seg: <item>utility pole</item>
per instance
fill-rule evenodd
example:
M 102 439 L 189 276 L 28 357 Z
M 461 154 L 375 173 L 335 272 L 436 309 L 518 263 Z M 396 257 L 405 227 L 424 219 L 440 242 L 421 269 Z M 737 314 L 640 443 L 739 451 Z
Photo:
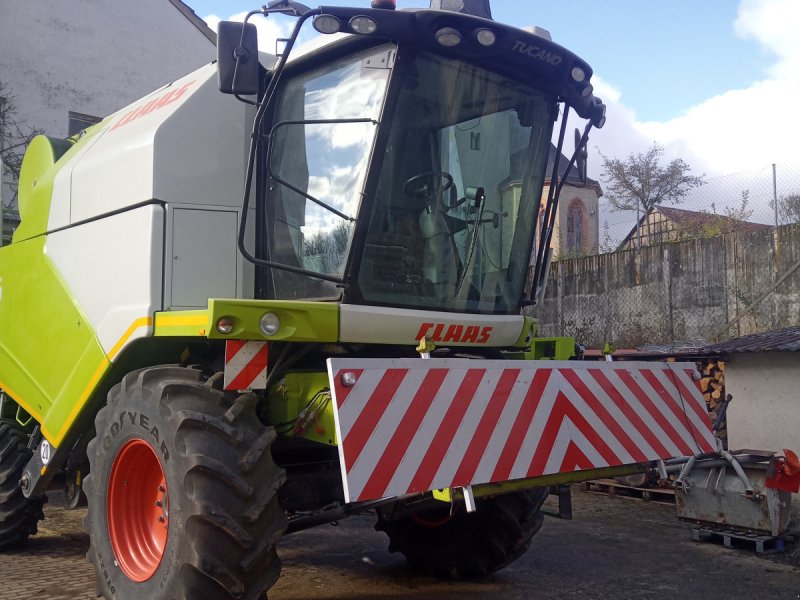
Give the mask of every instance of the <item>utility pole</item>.
M 773 184 L 773 193 L 774 213 L 775 227 L 777 228 L 779 223 L 778 214 L 778 206 L 777 187 L 776 168 L 776 164 L 774 163 L 772 164 Z

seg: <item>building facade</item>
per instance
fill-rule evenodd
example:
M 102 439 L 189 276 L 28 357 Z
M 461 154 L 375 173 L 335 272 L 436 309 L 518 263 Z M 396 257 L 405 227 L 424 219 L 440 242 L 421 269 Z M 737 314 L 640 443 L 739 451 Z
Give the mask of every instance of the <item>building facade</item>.
M 648 246 L 690 239 L 706 238 L 736 232 L 770 231 L 771 226 L 737 219 L 724 215 L 709 212 L 693 211 L 671 207 L 656 205 L 642 216 L 638 223 L 620 244 L 617 250 L 625 250 L 643 246 Z
M 148 93 L 213 60 L 216 54 L 216 36 L 190 8 L 178 0 L 140 0 L 136 2 L 98 2 L 94 0 L 71 0 L 67 2 L 0 0 L 0 82 L 5 90 L 0 94 L 15 105 L 14 119 L 24 132 L 36 131 L 57 138 L 69 137 Z M 3 229 L 4 237 L 9 236 L 18 221 L 15 217 L 15 188 L 12 174 L 7 169 L 3 179 L 2 193 L 3 203 L 8 209 Z
M 705 348 L 707 352 L 720 353 L 726 357 L 725 390 L 732 398 L 727 410 L 728 445 L 731 450 L 741 449 L 764 450 L 780 453 L 786 448 L 800 455 L 800 342 L 800 325 L 774 331 L 737 338 Z M 800 495 L 792 495 L 793 529 L 800 528 Z
M 589 178 L 585 183 L 580 181 L 575 169 L 572 169 L 566 180 L 561 192 L 555 225 L 551 245 L 554 259 L 566 259 L 598 254 L 600 245 L 599 222 L 599 199 L 603 194 L 600 183 Z M 551 178 L 547 177 L 542 194 L 542 210 L 550 190 Z M 569 159 L 562 155 L 559 165 L 559 179 L 563 178 Z M 551 173 L 556 150 L 552 146 L 547 172 Z

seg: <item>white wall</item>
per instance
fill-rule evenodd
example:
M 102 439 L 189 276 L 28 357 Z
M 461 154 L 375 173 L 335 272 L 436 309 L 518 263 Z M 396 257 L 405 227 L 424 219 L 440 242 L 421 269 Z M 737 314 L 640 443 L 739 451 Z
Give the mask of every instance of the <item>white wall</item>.
M 67 137 L 69 111 L 100 117 L 104 117 L 155 89 L 212 60 L 217 52 L 213 43 L 168 0 L 139 0 L 132 2 L 85 0 L 53 1 L 35 0 L 0 0 L 0 78 L 15 96 L 20 120 L 55 137 Z
M 726 362 L 725 381 L 726 393 L 731 394 L 732 398 L 727 414 L 729 448 L 778 451 L 789 449 L 800 455 L 800 353 L 782 352 L 732 354 Z M 800 496 L 793 494 L 794 529 L 800 529 Z

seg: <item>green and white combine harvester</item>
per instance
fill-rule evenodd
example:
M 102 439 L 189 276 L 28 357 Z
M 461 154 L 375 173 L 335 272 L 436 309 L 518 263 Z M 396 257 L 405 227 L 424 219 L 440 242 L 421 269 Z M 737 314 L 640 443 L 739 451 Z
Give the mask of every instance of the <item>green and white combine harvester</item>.
M 691 378 L 692 365 L 573 361 L 573 340 L 537 338 L 537 321 L 519 313 L 542 297 L 560 184 L 572 167 L 580 171 L 590 128 L 603 126 L 605 107 L 593 94 L 590 66 L 547 36 L 492 21 L 487 1 L 437 1 L 432 9 L 396 10 L 392 1 L 375 0 L 370 8 L 313 8 L 278 0 L 247 17 L 282 13 L 298 20 L 279 57 L 258 53 L 254 24 L 220 23 L 218 60 L 160 89 L 68 140 L 36 137 L 27 151 L 19 183 L 20 225 L 0 259 L 0 550 L 18 547 L 36 532 L 47 490 L 65 488 L 72 503 L 88 500 L 87 525 L 100 594 L 107 598 L 261 598 L 280 574 L 276 545 L 284 534 L 373 509 L 380 528 L 412 564 L 449 576 L 477 576 L 502 568 L 523 554 L 543 521 L 540 509 L 550 485 L 633 472 L 649 461 L 715 450 L 703 403 Z M 587 122 L 568 167 L 559 164 L 570 110 Z M 294 46 L 306 23 L 331 43 Z M 540 211 L 542 189 L 549 177 L 551 193 Z M 555 149 L 550 142 L 559 115 L 561 124 Z

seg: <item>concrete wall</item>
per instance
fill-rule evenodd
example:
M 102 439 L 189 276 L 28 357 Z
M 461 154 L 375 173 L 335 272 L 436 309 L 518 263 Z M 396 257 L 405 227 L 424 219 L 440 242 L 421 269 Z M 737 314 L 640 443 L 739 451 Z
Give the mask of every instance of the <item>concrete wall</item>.
M 215 45 L 168 0 L 139 0 L 135 2 L 101 2 L 97 0 L 73 0 L 59 2 L 0 0 L 0 77 L 16 100 L 18 120 L 53 137 L 66 137 L 69 111 L 99 117 L 105 117 L 155 89 L 214 59 L 216 52 Z M 3 196 L 8 203 L 8 191 L 4 190 Z
M 786 448 L 800 454 L 800 353 L 771 353 L 753 353 L 731 354 L 726 364 L 725 378 L 726 392 L 733 396 L 727 412 L 729 449 L 751 449 L 781 451 Z M 800 527 L 800 496 L 793 495 L 793 510 L 796 527 Z
M 795 270 L 747 315 L 742 316 L 747 308 L 800 261 L 800 223 L 780 227 L 777 231 L 738 233 L 711 238 L 691 240 L 553 263 L 543 304 L 529 312 L 540 319 L 542 335 L 570 335 L 589 347 L 600 347 L 608 340 L 620 348 L 683 340 L 708 342 L 729 323 L 741 317 L 715 341 L 800 324 L 800 269 Z

